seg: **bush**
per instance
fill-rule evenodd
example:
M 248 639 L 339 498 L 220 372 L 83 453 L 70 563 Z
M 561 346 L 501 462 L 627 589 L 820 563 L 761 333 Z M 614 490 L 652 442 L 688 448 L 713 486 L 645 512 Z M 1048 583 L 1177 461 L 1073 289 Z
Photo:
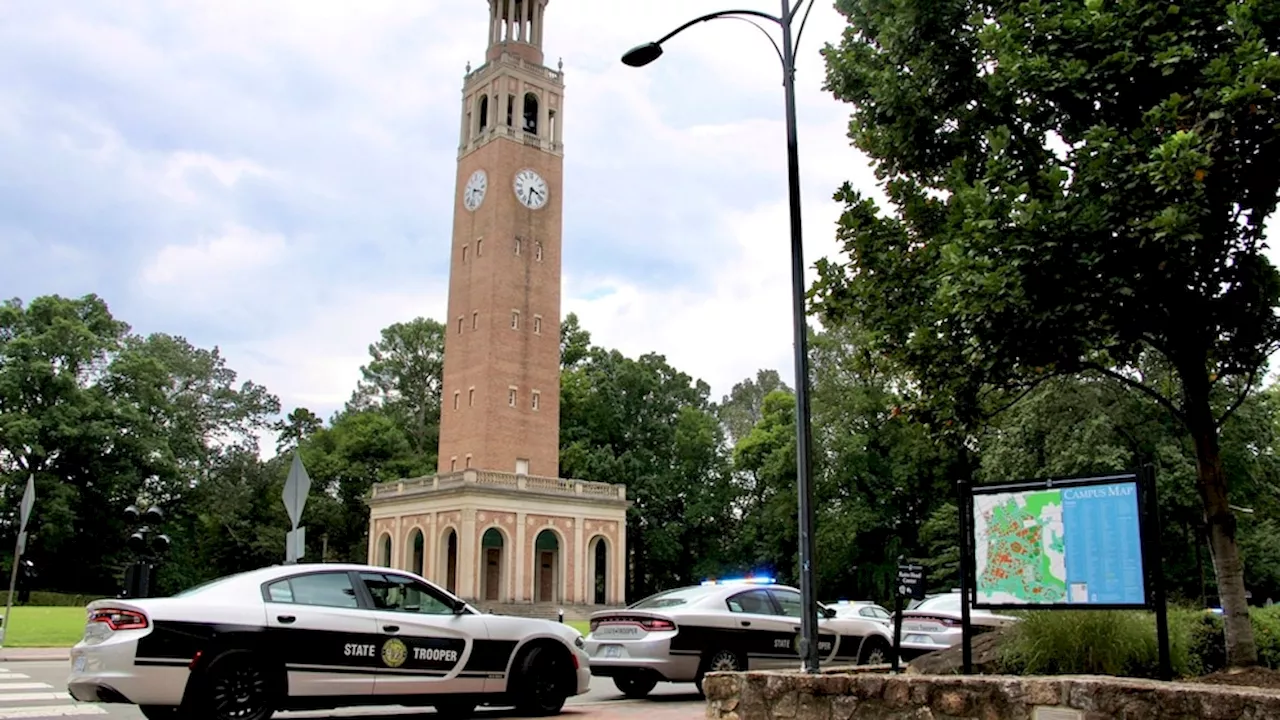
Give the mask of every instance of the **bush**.
M 57 607 L 66 607 L 77 606 L 82 607 L 93 601 L 108 596 L 102 595 L 91 595 L 62 593 L 38 591 L 32 591 L 26 603 L 18 602 L 15 594 L 14 605 Z M 0 590 L 0 611 L 4 610 L 2 605 L 7 602 L 7 590 Z
M 1023 620 L 1012 628 L 1001 650 L 1001 664 L 1005 672 L 1017 674 L 1096 674 L 1137 677 L 1158 677 L 1158 652 L 1154 613 L 1135 611 L 1072 611 L 1015 612 Z M 1222 617 L 1197 609 L 1170 607 L 1169 628 L 1172 664 L 1175 677 L 1197 677 L 1225 668 L 1225 642 Z M 1250 615 L 1258 648 L 1260 665 L 1280 670 L 1280 605 L 1264 608 L 1251 608 Z
M 1001 653 L 1001 663 L 1006 672 L 1018 674 L 1095 674 L 1138 677 L 1158 677 L 1158 648 L 1153 614 L 1135 611 L 1070 611 L 1021 612 L 1022 620 L 1011 631 Z M 1170 642 L 1175 674 L 1186 674 L 1188 666 L 1188 638 L 1185 632 L 1174 630 L 1171 618 Z

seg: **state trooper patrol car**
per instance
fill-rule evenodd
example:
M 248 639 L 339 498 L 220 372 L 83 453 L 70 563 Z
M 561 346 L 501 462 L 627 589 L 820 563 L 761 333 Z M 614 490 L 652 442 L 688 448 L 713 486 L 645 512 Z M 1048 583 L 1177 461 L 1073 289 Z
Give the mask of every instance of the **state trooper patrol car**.
M 96 600 L 88 605 L 84 638 L 72 649 L 68 691 L 79 702 L 136 704 L 147 719 L 265 720 L 278 710 L 328 709 L 352 706 L 387 705 L 434 706 L 442 716 L 468 716 L 479 705 L 514 706 L 527 715 L 558 715 L 568 697 L 587 692 L 591 677 L 582 635 L 572 627 L 551 621 L 486 614 L 415 574 L 378 566 L 324 563 L 274 566 L 225 577 L 166 598 Z
M 703 676 L 709 672 L 799 667 L 802 596 L 796 588 L 777 585 L 769 578 L 748 578 L 724 581 L 711 581 L 658 593 L 618 611 L 603 611 L 592 614 L 586 645 L 592 675 L 612 678 L 618 689 L 630 698 L 646 697 L 658 682 L 694 682 L 701 693 Z M 821 663 L 876 664 L 888 662 L 892 646 L 892 632 L 881 623 L 861 617 L 837 618 L 834 610 L 820 605 L 818 632 L 819 656 Z

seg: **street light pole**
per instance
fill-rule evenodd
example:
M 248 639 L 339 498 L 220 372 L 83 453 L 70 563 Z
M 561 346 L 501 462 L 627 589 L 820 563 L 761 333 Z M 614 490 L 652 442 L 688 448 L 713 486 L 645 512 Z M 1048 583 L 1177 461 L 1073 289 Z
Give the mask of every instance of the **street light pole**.
M 756 10 L 730 10 L 708 14 L 684 24 L 657 41 L 638 46 L 625 54 L 622 59 L 625 64 L 635 67 L 647 65 L 663 54 L 662 44 L 692 25 L 719 18 L 731 18 L 747 20 L 765 32 L 777 51 L 783 67 L 789 193 L 795 378 L 798 517 L 801 600 L 802 604 L 800 654 L 805 672 L 817 673 L 819 669 L 817 634 L 817 605 L 813 563 L 814 549 L 813 527 L 814 523 L 811 453 L 810 389 L 802 232 L 795 84 L 795 41 L 792 35 L 793 22 L 804 0 L 798 0 L 793 8 L 790 0 L 781 0 L 781 15 L 777 17 Z M 751 21 L 752 17 L 767 19 L 779 25 L 782 35 L 781 49 L 763 27 Z M 802 32 L 808 13 L 807 9 L 795 40 Z

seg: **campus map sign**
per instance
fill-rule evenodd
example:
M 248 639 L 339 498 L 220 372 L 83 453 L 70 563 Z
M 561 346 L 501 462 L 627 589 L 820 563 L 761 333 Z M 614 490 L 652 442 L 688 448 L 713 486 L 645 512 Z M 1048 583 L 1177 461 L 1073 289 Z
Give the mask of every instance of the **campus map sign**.
M 1108 477 L 973 488 L 971 529 L 974 555 L 974 605 L 981 607 L 1051 607 L 1055 606 L 1142 607 L 1147 606 L 1139 477 L 1133 474 Z

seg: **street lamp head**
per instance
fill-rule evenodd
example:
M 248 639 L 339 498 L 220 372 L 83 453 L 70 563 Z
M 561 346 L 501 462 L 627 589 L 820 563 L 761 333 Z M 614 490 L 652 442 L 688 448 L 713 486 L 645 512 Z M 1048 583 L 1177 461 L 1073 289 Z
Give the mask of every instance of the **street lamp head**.
M 649 64 L 656 60 L 663 54 L 663 50 L 660 44 L 651 42 L 635 47 L 622 56 L 622 62 L 627 65 L 633 67 L 641 67 Z
M 162 509 L 156 506 L 153 506 L 148 509 L 144 515 L 144 519 L 147 523 L 155 525 L 164 521 L 164 514 Z
M 138 508 L 134 505 L 129 505 L 124 511 L 124 516 L 127 522 L 135 523 L 140 519 L 141 514 Z

